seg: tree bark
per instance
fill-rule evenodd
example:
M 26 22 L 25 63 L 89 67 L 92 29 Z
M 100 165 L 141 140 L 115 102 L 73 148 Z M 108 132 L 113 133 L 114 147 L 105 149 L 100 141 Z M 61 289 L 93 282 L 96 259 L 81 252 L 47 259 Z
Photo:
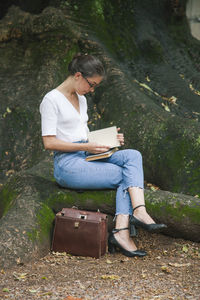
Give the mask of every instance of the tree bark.
M 3 64 L 1 76 L 1 93 L 2 105 L 0 109 L 3 116 L 0 120 L 1 154 L 1 170 L 0 179 L 4 181 L 15 172 L 32 166 L 44 157 L 40 135 L 40 117 L 38 111 L 39 104 L 44 94 L 66 78 L 66 64 L 77 51 L 87 52 L 97 55 L 104 61 L 107 67 L 107 78 L 103 86 L 96 91 L 93 97 L 88 97 L 91 120 L 89 125 L 91 129 L 107 126 L 114 124 L 118 125 L 125 134 L 126 142 L 126 147 L 135 148 L 141 151 L 144 159 L 145 179 L 157 185 L 162 189 L 194 195 L 200 195 L 200 128 L 198 117 L 200 113 L 198 88 L 199 76 L 199 43 L 192 38 L 189 32 L 184 14 L 178 17 L 169 14 L 165 7 L 169 1 L 164 1 L 158 5 L 158 1 L 151 1 L 151 8 L 145 0 L 147 7 L 140 4 L 137 0 L 132 8 L 132 1 L 127 1 L 125 6 L 121 1 L 104 3 L 99 9 L 93 8 L 94 2 L 88 1 L 86 6 L 78 6 L 79 10 L 72 8 L 70 18 L 68 9 L 46 8 L 40 15 L 34 15 L 28 14 L 15 7 L 11 8 L 1 24 L 2 32 L 0 38 L 2 45 L 0 52 Z M 122 35 L 119 45 L 120 51 L 117 47 L 117 39 L 122 33 L 120 28 L 124 29 L 126 34 Z M 144 52 L 144 43 L 152 45 L 150 53 Z M 92 34 L 88 35 L 87 27 L 78 27 L 84 24 L 93 28 Z M 89 18 L 87 9 L 90 4 L 94 11 Z M 103 50 L 104 45 L 108 47 L 108 37 L 111 44 L 107 51 Z M 117 10 L 121 24 L 117 25 L 116 18 Z M 97 36 L 103 40 L 95 42 L 93 34 Z M 147 24 L 144 17 L 149 12 L 149 20 Z M 170 96 L 177 97 L 177 101 L 171 100 Z M 194 85 L 193 90 L 187 86 Z M 116 27 L 119 31 L 116 36 Z M 100 34 L 99 29 L 104 28 Z

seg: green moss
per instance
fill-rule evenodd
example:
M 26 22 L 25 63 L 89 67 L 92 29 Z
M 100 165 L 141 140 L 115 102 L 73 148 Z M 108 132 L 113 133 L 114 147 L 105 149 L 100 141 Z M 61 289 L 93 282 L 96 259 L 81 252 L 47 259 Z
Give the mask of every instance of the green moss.
M 95 16 L 98 15 L 103 21 L 104 19 L 104 11 L 103 7 L 104 3 L 104 0 L 97 0 L 93 1 L 92 11 L 91 14 Z
M 1 191 L 0 192 L 0 218 L 2 215 L 6 215 L 9 210 L 11 207 L 16 197 L 17 193 L 14 191 L 9 189 L 8 185 L 5 185 Z
M 77 45 L 78 44 L 74 44 L 67 52 L 66 57 L 65 55 L 63 62 L 64 60 L 64 64 L 67 72 L 67 67 L 68 65 L 71 61 L 75 54 L 79 52 L 80 51 Z
M 80 0 L 76 2 L 78 9 L 74 9 L 72 4 L 71 10 L 75 17 L 81 20 L 85 20 L 88 25 L 90 32 L 95 32 L 95 36 L 100 40 L 103 41 L 104 47 L 108 49 L 114 58 L 118 55 L 122 58 L 129 58 L 136 55 L 138 52 L 136 44 L 134 41 L 133 30 L 134 26 L 133 3 L 130 1 L 128 5 L 130 9 L 121 4 L 113 2 L 108 2 L 104 0 L 85 0 L 83 6 Z
M 39 235 L 39 230 L 35 229 L 34 229 L 29 232 L 27 232 L 27 235 L 30 241 L 31 240 L 33 242 L 34 242 L 39 239 L 40 233 Z
M 200 145 L 200 136 L 199 136 L 196 141 L 196 143 L 199 147 Z
M 110 200 L 111 198 L 115 199 L 115 191 L 111 192 L 112 191 L 107 192 L 103 191 L 97 191 L 93 190 L 91 191 L 85 191 L 82 193 L 73 192 L 73 191 L 67 193 L 65 192 L 59 191 L 46 200 L 46 202 L 49 207 L 56 208 L 57 206 L 62 207 L 66 206 L 67 205 L 68 206 L 66 207 L 73 206 L 77 198 L 79 205 L 84 204 L 86 204 L 91 199 L 95 206 L 101 205 L 102 203 L 109 204 L 110 204 Z
M 44 240 L 49 238 L 51 230 L 52 230 L 53 222 L 55 216 L 51 208 L 49 208 L 46 204 L 42 204 L 41 207 L 36 216 L 37 221 L 36 224 L 36 228 L 28 232 L 27 233 L 28 236 L 30 240 L 34 241 L 39 240 L 40 242 Z
M 32 229 L 31 231 L 27 232 L 28 238 L 34 242 L 38 240 L 40 242 L 49 237 L 50 233 L 52 229 L 53 223 L 55 216 L 52 209 L 59 210 L 64 207 L 72 207 L 75 203 L 77 197 L 78 199 L 79 206 L 87 204 L 92 198 L 92 202 L 97 206 L 103 203 L 110 204 L 110 199 L 113 195 L 113 201 L 114 199 L 115 191 L 106 193 L 105 191 L 86 191 L 83 193 L 78 194 L 72 191 L 67 193 L 65 192 L 59 191 L 51 195 L 51 197 L 46 199 L 44 203 L 41 204 L 41 209 L 37 213 L 36 217 L 37 221 L 36 224 L 36 228 Z
M 193 207 L 186 205 L 181 204 L 181 203 L 176 201 L 176 197 L 174 197 L 174 203 L 172 204 L 167 203 L 169 202 L 161 203 L 156 203 L 152 204 L 145 196 L 146 204 L 146 206 L 148 210 L 152 215 L 156 216 L 156 215 L 160 216 L 161 215 L 173 217 L 174 221 L 182 223 L 184 219 L 184 218 L 188 218 L 195 224 L 200 224 L 200 206 L 198 209 L 197 206 Z
M 58 203 L 61 206 L 68 204 L 69 205 L 73 205 L 74 201 L 74 198 L 72 194 L 71 193 L 67 193 L 67 194 L 61 191 L 58 191 L 58 192 L 51 195 L 51 197 L 46 200 L 47 205 L 50 207 L 55 207 Z

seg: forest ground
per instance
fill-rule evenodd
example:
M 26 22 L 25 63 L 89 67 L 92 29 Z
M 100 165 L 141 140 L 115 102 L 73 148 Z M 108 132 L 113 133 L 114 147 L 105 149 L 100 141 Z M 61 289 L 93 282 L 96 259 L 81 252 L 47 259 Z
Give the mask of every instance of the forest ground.
M 107 253 L 106 255 L 99 259 L 70 256 L 66 254 L 50 253 L 43 258 L 32 263 L 22 265 L 19 260 L 17 265 L 11 269 L 0 270 L 0 299 L 31 300 L 37 299 L 66 300 L 90 300 L 94 299 L 101 300 L 105 299 L 120 300 L 136 299 L 141 300 L 162 299 L 176 299 L 180 300 L 187 299 L 199 299 L 200 283 L 200 244 L 159 234 L 151 234 L 141 231 L 136 239 L 136 243 L 139 249 L 145 249 L 149 254 L 144 258 L 128 258 L 119 253 L 111 255 Z

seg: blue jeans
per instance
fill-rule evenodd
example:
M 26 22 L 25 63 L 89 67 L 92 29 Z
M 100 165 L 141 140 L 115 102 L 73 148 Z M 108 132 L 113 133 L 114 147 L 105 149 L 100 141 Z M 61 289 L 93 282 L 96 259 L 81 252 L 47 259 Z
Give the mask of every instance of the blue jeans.
M 132 205 L 130 197 L 127 191 L 128 187 L 137 187 L 144 188 L 143 184 L 144 180 L 143 176 L 142 157 L 140 153 L 136 150 L 126 149 L 128 150 L 120 150 L 116 152 L 110 157 L 105 159 L 89 162 L 85 160 L 86 156 L 85 151 L 69 152 L 55 152 L 54 157 L 54 176 L 58 184 L 63 187 L 75 189 L 116 189 L 116 215 L 120 214 L 131 215 L 132 213 Z

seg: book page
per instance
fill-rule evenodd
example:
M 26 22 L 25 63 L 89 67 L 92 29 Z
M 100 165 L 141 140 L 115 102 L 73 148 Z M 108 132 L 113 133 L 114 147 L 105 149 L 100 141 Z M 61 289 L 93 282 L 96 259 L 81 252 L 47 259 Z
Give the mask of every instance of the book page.
M 89 142 L 92 142 L 107 146 L 110 146 L 110 148 L 118 147 L 121 146 L 119 141 L 117 138 L 117 134 L 118 134 L 116 126 L 111 126 L 113 127 L 110 127 L 98 130 L 92 131 L 88 133 L 88 138 Z

